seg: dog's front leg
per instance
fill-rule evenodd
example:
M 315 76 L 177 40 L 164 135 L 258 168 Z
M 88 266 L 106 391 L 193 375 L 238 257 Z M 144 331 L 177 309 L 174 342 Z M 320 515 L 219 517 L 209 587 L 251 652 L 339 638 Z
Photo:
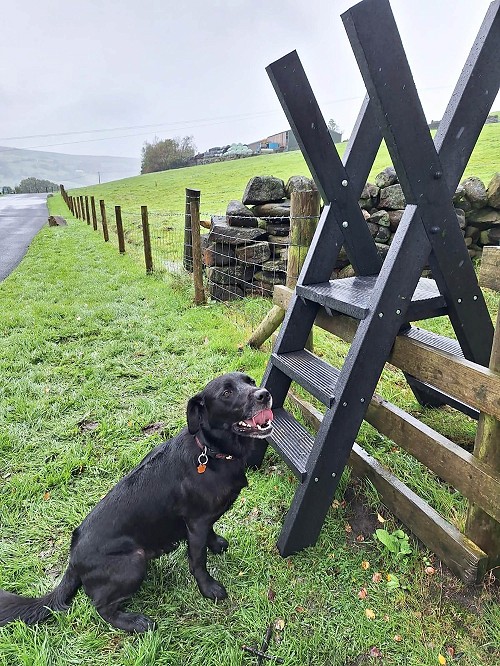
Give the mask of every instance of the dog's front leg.
M 227 593 L 224 587 L 209 574 L 206 567 L 207 561 L 207 542 L 212 531 L 212 524 L 206 522 L 206 520 L 199 519 L 187 522 L 187 534 L 189 566 L 190 570 L 197 582 L 200 591 L 202 595 L 213 600 L 223 599 L 227 597 Z

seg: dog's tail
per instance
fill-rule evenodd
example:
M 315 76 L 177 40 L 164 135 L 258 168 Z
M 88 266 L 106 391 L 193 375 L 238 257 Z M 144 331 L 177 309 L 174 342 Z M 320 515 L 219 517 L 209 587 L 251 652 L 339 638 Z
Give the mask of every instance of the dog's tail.
M 64 574 L 58 586 L 51 592 L 39 598 L 25 597 L 0 590 L 0 627 L 19 618 L 27 624 L 35 624 L 49 618 L 52 611 L 59 611 L 66 610 L 81 584 L 80 578 L 72 566 L 70 565 Z

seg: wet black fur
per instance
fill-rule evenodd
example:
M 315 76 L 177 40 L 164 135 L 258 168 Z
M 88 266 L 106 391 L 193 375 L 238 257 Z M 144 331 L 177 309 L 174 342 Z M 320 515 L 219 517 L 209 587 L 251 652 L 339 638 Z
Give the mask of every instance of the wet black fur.
M 152 450 L 135 469 L 117 483 L 73 532 L 68 568 L 56 589 L 41 598 L 34 599 L 0 591 L 0 626 L 18 618 L 31 625 L 48 618 L 53 610 L 65 610 L 81 585 L 100 615 L 112 625 L 125 631 L 142 632 L 154 627 L 153 621 L 144 615 L 121 611 L 120 604 L 137 591 L 145 578 L 148 560 L 175 549 L 181 540 L 187 539 L 189 567 L 203 596 L 216 600 L 225 598 L 227 594 L 223 586 L 209 574 L 206 567 L 207 547 L 214 553 L 222 553 L 228 546 L 228 542 L 214 532 L 213 525 L 231 506 L 247 483 L 245 467 L 254 439 L 237 433 L 233 424 L 251 417 L 258 412 L 271 406 L 271 397 L 265 389 L 256 388 L 252 379 L 241 373 L 229 373 L 213 380 L 199 393 L 189 400 L 187 411 L 187 426 L 175 437 Z M 210 456 L 204 474 L 197 473 L 197 461 L 201 452 L 195 440 L 195 436 L 212 450 L 234 457 L 228 460 Z

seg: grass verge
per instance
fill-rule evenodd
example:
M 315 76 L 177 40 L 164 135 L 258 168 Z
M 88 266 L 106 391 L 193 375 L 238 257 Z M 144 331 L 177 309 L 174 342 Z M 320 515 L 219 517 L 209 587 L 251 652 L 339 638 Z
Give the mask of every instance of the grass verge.
M 179 278 L 147 276 L 129 256 L 120 256 L 85 225 L 71 219 L 68 228 L 43 228 L 16 272 L 0 284 L 0 530 L 0 587 L 30 596 L 52 589 L 65 564 L 71 531 L 103 494 L 153 446 L 183 426 L 186 400 L 216 373 L 242 368 L 260 380 L 268 355 L 241 346 L 247 334 L 227 320 L 225 306 L 192 307 L 191 286 Z M 58 614 L 48 623 L 35 628 L 16 623 L 0 629 L 0 666 L 61 666 L 86 664 L 112 666 L 242 665 L 255 663 L 255 659 L 241 651 L 241 644 L 259 645 L 269 624 L 277 626 L 268 652 L 283 658 L 288 666 L 357 666 L 365 664 L 436 666 L 440 654 L 462 666 L 497 664 L 499 613 L 494 590 L 485 585 L 466 589 L 410 538 L 410 553 L 396 559 L 373 538 L 379 512 L 388 531 L 398 527 L 373 495 L 345 474 L 317 545 L 289 559 L 282 559 L 274 548 L 283 518 L 297 485 L 282 462 L 270 451 L 261 470 L 249 473 L 250 485 L 218 527 L 232 545 L 226 555 L 209 557 L 209 567 L 227 587 L 230 599 L 217 605 L 201 598 L 187 567 L 184 547 L 152 563 L 149 578 L 129 606 L 156 618 L 159 630 L 144 636 L 129 636 L 104 624 L 81 591 L 66 614 Z

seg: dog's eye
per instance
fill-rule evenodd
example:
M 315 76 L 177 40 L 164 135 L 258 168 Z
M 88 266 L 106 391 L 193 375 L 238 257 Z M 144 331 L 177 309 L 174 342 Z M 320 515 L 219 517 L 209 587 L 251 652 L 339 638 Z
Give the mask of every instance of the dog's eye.
M 229 389 L 225 389 L 223 392 L 223 397 L 229 397 L 232 393 L 233 392 Z

